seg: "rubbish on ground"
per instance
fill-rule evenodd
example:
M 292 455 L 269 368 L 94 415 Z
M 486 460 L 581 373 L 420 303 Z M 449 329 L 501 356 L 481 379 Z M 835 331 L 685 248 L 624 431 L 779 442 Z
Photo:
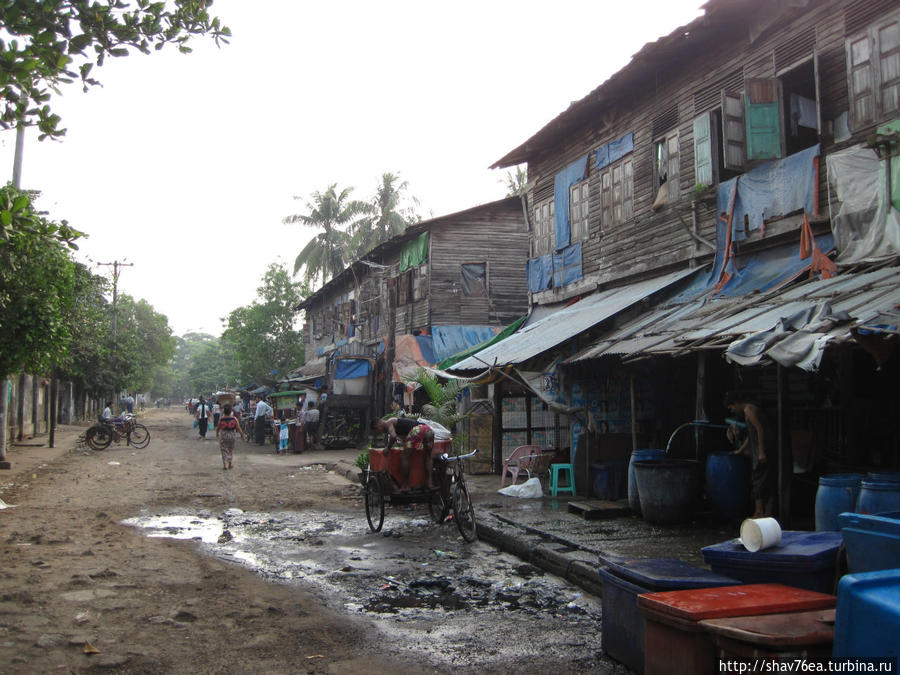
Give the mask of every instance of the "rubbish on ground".
M 2 510 L 8 508 L 13 508 L 17 506 L 18 505 L 9 504 L 5 503 L 1 498 L 0 500 L 0 510 Z
M 525 483 L 518 485 L 511 485 L 501 489 L 498 492 L 507 496 L 526 498 L 539 498 L 543 496 L 543 490 L 539 478 L 536 477 L 528 479 Z
M 112 461 L 108 462 L 108 465 L 113 466 L 119 466 L 120 464 L 119 462 L 115 461 Z

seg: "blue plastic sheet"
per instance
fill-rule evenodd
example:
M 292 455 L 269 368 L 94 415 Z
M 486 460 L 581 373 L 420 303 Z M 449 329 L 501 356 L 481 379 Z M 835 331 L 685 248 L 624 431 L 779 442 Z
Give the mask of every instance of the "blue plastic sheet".
M 553 276 L 553 257 L 550 253 L 536 258 L 529 259 L 527 263 L 527 274 L 529 289 L 532 293 L 550 289 Z
M 745 216 L 747 221 L 747 230 L 754 231 L 761 228 L 765 219 L 783 215 L 800 210 L 812 215 L 814 211 L 815 175 L 813 160 L 819 155 L 819 146 L 816 145 L 786 158 L 769 162 L 755 168 L 742 175 L 719 184 L 717 196 L 718 214 L 730 213 L 732 200 L 737 188 L 732 225 L 732 241 L 740 241 L 746 238 L 745 229 Z
M 339 380 L 346 379 L 351 379 L 368 375 L 371 371 L 371 363 L 366 359 L 355 359 L 346 358 L 338 360 L 334 378 Z
M 553 254 L 553 287 L 560 287 L 569 284 L 582 278 L 582 244 L 579 242 Z
M 617 161 L 634 150 L 633 133 L 629 133 L 617 140 L 600 147 L 596 151 L 596 168 L 601 169 Z
M 554 185 L 555 231 L 556 238 L 555 245 L 556 250 L 564 248 L 570 244 L 569 202 L 570 196 L 569 191 L 572 185 L 587 177 L 589 154 L 574 162 L 558 173 L 555 178 Z
M 488 326 L 472 325 L 444 325 L 440 326 L 434 325 L 432 330 L 434 362 L 440 362 L 462 351 L 486 341 L 494 336 L 499 329 Z

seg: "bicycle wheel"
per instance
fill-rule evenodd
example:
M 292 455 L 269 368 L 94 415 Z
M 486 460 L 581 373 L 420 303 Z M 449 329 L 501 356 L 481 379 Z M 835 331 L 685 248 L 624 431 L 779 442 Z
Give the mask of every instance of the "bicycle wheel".
M 142 449 L 148 446 L 150 442 L 150 434 L 148 429 L 142 424 L 135 424 L 128 436 L 128 441 L 131 446 L 137 449 Z
M 449 508 L 445 500 L 441 488 L 433 489 L 429 503 L 429 512 L 433 521 L 438 524 L 442 523 L 446 518 Z
M 380 532 L 384 521 L 385 505 L 385 499 L 378 477 L 370 474 L 366 483 L 365 492 L 365 506 L 367 521 L 372 532 Z
M 102 450 L 108 447 L 112 441 L 112 436 L 107 428 L 99 425 L 88 428 L 86 435 L 86 442 L 93 450 Z
M 455 487 L 453 498 L 454 519 L 461 535 L 465 541 L 472 542 L 476 540 L 477 536 L 474 508 L 465 482 L 458 482 Z

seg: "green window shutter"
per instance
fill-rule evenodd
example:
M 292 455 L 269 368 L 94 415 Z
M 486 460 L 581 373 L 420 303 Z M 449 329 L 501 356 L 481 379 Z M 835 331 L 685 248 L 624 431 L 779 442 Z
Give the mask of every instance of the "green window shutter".
M 702 185 L 709 186 L 713 184 L 712 146 L 711 141 L 711 114 L 708 112 L 694 120 L 693 125 L 694 158 L 695 180 L 695 185 Z
M 749 79 L 747 83 L 747 89 L 745 99 L 745 112 L 748 160 L 764 160 L 784 157 L 781 124 L 781 87 L 778 79 Z

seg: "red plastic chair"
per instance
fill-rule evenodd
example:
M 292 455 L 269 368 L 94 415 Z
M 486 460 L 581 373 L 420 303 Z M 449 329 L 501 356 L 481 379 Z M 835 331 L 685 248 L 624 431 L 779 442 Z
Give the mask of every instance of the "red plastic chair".
M 542 449 L 538 446 L 532 445 L 518 446 L 503 463 L 503 469 L 501 475 L 501 482 L 500 486 L 502 489 L 505 485 L 507 473 L 512 477 L 511 484 L 516 484 L 519 473 L 523 471 L 530 477 L 532 468 L 536 459 L 542 455 Z

